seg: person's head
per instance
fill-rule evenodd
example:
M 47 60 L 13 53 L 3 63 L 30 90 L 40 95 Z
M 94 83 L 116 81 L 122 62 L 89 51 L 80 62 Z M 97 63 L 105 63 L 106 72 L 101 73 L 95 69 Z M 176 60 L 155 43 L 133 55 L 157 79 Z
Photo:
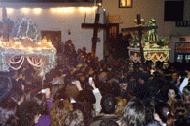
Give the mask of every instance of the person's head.
M 17 106 L 17 103 L 13 100 L 15 100 L 14 97 L 9 97 L 11 98 L 6 97 L 8 98 L 4 99 L 0 102 L 0 107 L 4 108 L 8 110 L 15 110 Z
M 67 99 L 63 99 L 65 100 L 59 100 L 54 102 L 53 106 L 50 113 L 52 122 L 52 124 L 50 125 L 55 126 L 60 126 L 64 125 L 64 122 L 67 115 L 72 111 L 73 111 L 73 107 L 69 100 Z
M 169 126 L 174 126 L 175 124 L 174 125 L 175 119 L 175 118 L 173 114 L 169 114 L 168 117 L 166 125 Z
M 50 84 L 44 84 L 43 86 L 42 93 L 46 95 L 45 96 L 46 98 L 50 98 L 51 97 L 52 87 Z
M 12 98 L 13 97 L 4 99 L 0 102 L 0 126 L 15 126 L 17 122 L 16 116 L 15 115 L 17 104 Z
M 174 79 L 176 81 L 178 77 L 178 75 L 175 71 L 175 73 L 172 73 L 171 77 L 173 81 Z
M 80 91 L 79 95 L 77 96 L 76 100 L 80 102 L 87 102 L 91 104 L 94 104 L 96 101 L 95 97 L 93 93 L 91 91 L 87 90 L 83 89 L 85 90 Z
M 186 70 L 187 76 L 189 79 L 190 77 L 190 70 Z
M 137 80 L 138 78 L 138 83 L 140 84 L 144 84 L 146 80 L 147 82 L 148 79 L 148 75 L 147 75 L 144 73 L 143 72 L 139 72 L 138 75 Z
M 15 112 L 12 110 L 11 110 L 4 108 L 0 107 L 0 126 L 7 126 L 8 121 L 11 121 L 9 119 L 15 116 Z
M 106 72 L 101 72 L 98 76 L 98 80 L 102 82 L 106 82 L 108 78 L 108 73 Z
M 157 103 L 157 105 L 155 107 L 156 112 L 159 116 L 161 120 L 165 123 L 167 122 L 167 120 L 169 112 L 169 105 L 165 103 Z
M 157 61 L 156 64 L 156 68 L 158 69 L 162 69 L 163 67 L 163 62 Z
M 183 92 L 183 98 L 185 103 L 190 105 L 190 85 L 188 83 L 188 85 L 184 87 Z
M 24 102 L 19 106 L 17 111 L 16 113 L 19 119 L 18 124 L 21 126 L 32 126 L 36 123 L 37 123 L 39 118 L 41 114 L 41 108 L 42 110 L 41 106 L 36 103 L 37 102 L 31 101 L 27 101 L 25 102 Z
M 188 112 L 185 105 L 182 100 L 178 100 L 175 104 L 174 113 L 176 119 L 181 119 L 186 117 L 188 113 Z
M 116 102 L 114 96 L 110 94 L 106 94 L 108 95 L 103 96 L 101 100 L 101 102 L 102 112 L 106 114 L 111 114 L 115 112 L 115 108 Z
M 162 125 L 158 122 L 156 121 L 152 121 L 150 122 L 146 125 L 144 126 L 160 126 Z
M 145 117 L 146 123 L 145 121 L 146 125 L 153 121 L 154 121 L 154 117 L 153 112 L 154 114 L 154 110 L 153 105 L 152 107 L 149 103 L 149 105 L 144 105 L 146 106 L 145 109 L 146 115 L 145 113 Z
M 116 101 L 116 108 L 115 113 L 119 115 L 122 115 L 123 113 L 123 111 L 125 107 L 127 104 L 127 100 L 125 99 L 117 98 Z
M 169 99 L 175 99 L 176 95 L 174 90 L 173 89 L 169 89 L 168 95 Z
M 119 126 L 118 123 L 117 124 L 114 120 L 106 119 L 101 121 L 99 126 Z
M 64 126 L 84 126 L 84 116 L 81 110 L 77 109 L 73 111 L 67 115 L 64 122 Z
M 5 126 L 18 126 L 18 120 L 16 116 L 15 115 L 11 115 L 7 121 L 7 122 Z M 2 124 L 1 126 L 3 126 Z
M 134 98 L 130 100 L 124 110 L 123 119 L 123 123 L 127 126 L 143 126 L 145 123 L 145 107 L 142 102 L 138 99 L 136 98 Z

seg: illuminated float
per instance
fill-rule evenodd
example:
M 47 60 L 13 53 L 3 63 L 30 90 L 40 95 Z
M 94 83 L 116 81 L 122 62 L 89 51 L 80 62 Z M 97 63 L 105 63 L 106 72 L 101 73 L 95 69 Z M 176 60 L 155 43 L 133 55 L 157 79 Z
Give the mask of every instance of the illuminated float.
M 32 42 L 29 38 L 25 38 L 21 41 L 6 42 L 2 42 L 1 40 L 0 45 L 0 71 L 9 71 L 11 67 L 14 70 L 18 70 L 21 68 L 24 61 L 25 60 L 27 60 L 29 64 L 41 70 L 45 73 L 49 72 L 49 71 L 55 67 L 56 63 L 56 50 L 50 41 L 49 42 L 45 39 L 39 42 Z
M 42 39 L 40 38 L 40 34 L 37 28 L 36 24 L 35 24 L 28 18 L 23 18 L 14 23 L 14 26 L 12 32 L 11 30 L 12 39 L 6 42 L 4 40 L 4 36 L 0 36 L 3 37 L 0 42 L 0 71 L 10 71 L 10 68 L 14 70 L 18 70 L 22 68 L 22 65 L 25 60 L 31 65 L 38 70 L 39 70 L 42 75 L 43 76 L 56 66 L 56 50 L 51 41 L 48 41 L 45 37 Z
M 170 49 L 168 46 L 168 40 L 164 38 L 159 37 L 155 28 L 148 30 L 142 37 L 141 44 L 142 42 L 143 54 L 145 61 L 151 61 L 154 63 L 156 63 L 158 61 L 165 63 L 168 63 L 169 61 L 169 53 Z M 132 38 L 130 42 L 130 46 L 128 47 L 130 60 L 135 63 L 139 63 L 141 62 L 140 51 L 140 47 L 138 37 L 139 36 L 133 33 L 132 36 Z M 153 19 L 151 19 L 151 20 L 146 23 L 145 22 L 145 27 L 152 27 L 156 26 L 156 21 Z

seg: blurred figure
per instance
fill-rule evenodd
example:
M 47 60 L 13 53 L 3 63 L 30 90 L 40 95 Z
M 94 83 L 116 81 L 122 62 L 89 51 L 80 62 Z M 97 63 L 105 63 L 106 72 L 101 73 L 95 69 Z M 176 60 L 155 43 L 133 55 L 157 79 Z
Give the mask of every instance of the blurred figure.
M 144 126 L 145 122 L 145 108 L 144 104 L 138 99 L 134 98 L 130 100 L 124 110 L 124 111 L 122 119 L 122 126 Z

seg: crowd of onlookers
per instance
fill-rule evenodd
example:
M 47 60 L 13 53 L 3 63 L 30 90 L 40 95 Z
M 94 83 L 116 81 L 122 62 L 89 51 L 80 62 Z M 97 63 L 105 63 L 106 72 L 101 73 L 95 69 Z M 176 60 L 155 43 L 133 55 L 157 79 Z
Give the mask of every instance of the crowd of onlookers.
M 37 75 L 34 68 L 27 64 L 21 70 L 12 72 L 12 80 L 14 87 L 8 97 L 0 103 L 0 126 L 190 126 L 190 70 L 183 71 L 179 71 L 171 65 L 165 68 L 163 63 L 158 62 L 154 65 L 150 60 L 143 64 L 136 64 L 129 61 L 124 61 L 118 58 L 116 61 L 111 55 L 107 56 L 105 60 L 99 60 L 98 58 L 87 52 L 85 48 L 76 50 L 75 47 L 71 41 L 66 41 L 64 45 L 63 53 L 56 68 L 49 72 L 43 82 L 41 80 Z

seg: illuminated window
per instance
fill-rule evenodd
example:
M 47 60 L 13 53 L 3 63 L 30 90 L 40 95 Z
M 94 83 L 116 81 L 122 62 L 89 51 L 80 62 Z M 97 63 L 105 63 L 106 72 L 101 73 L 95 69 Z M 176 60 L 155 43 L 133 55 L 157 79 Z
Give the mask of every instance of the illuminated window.
M 133 0 L 119 0 L 119 8 L 131 8 L 132 6 L 132 4 Z

